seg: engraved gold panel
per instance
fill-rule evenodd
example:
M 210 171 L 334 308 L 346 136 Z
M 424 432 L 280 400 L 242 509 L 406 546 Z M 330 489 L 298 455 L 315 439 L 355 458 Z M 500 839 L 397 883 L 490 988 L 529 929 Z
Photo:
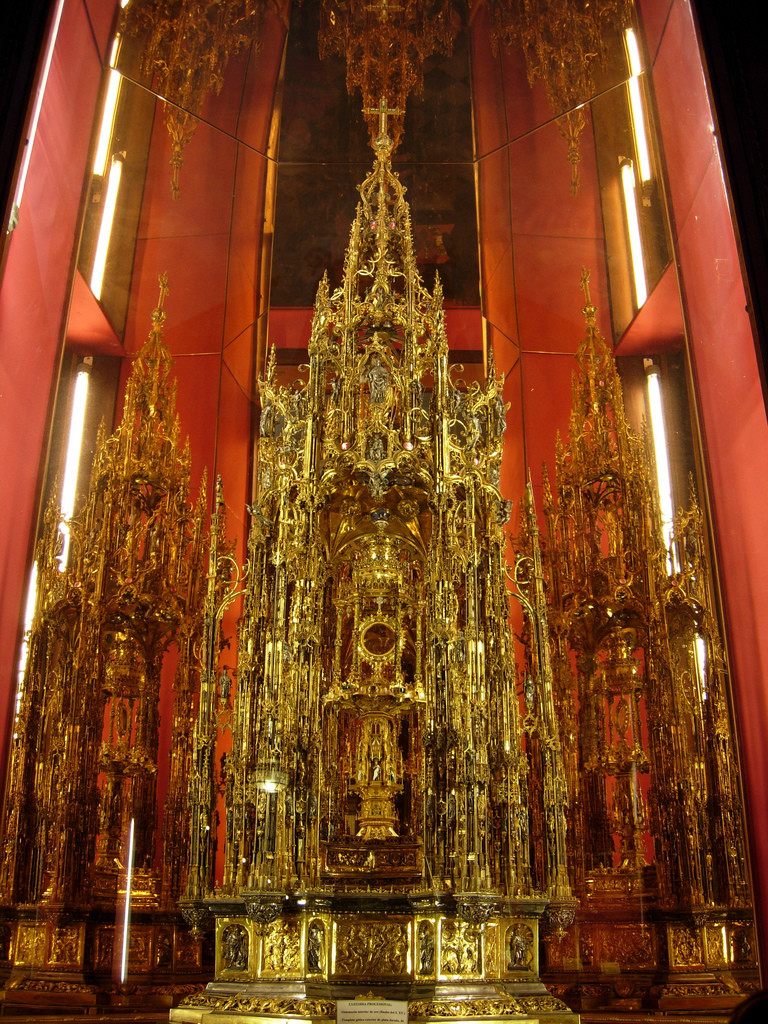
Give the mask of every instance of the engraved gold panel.
M 48 953 L 48 965 L 58 967 L 68 967 L 77 968 L 82 966 L 83 938 L 84 926 L 76 925 L 53 926 L 50 933 L 50 941 Z
M 31 923 L 21 922 L 18 929 L 15 954 L 15 964 L 20 965 L 42 967 L 45 961 L 46 941 L 46 927 L 44 923 Z
M 482 939 L 480 928 L 476 925 L 454 920 L 443 920 L 440 931 L 440 977 L 445 978 L 474 978 L 480 976 L 482 969 L 481 949 Z
M 301 926 L 298 920 L 278 919 L 266 927 L 261 942 L 261 976 L 272 977 L 297 976 L 301 973 Z
M 673 967 L 700 967 L 704 966 L 703 941 L 703 935 L 702 930 L 694 926 L 684 925 L 670 925 L 668 929 L 670 948 L 670 960 Z
M 411 926 L 408 920 L 361 920 L 342 917 L 335 926 L 334 975 L 339 978 L 371 979 L 402 978 L 407 977 L 411 969 Z
M 225 979 L 246 980 L 255 976 L 255 964 L 257 956 L 255 937 L 250 922 L 245 918 L 234 917 L 217 921 L 216 936 L 216 976 Z

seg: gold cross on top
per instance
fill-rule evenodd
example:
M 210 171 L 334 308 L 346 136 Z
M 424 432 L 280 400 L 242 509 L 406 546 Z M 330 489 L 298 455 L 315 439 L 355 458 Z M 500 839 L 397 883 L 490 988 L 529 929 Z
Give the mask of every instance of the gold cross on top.
M 377 114 L 379 118 L 379 137 L 387 137 L 387 120 L 389 116 L 395 116 L 404 115 L 405 111 L 397 108 L 389 108 L 386 98 L 382 97 L 377 108 L 364 108 L 363 112 L 366 114 Z

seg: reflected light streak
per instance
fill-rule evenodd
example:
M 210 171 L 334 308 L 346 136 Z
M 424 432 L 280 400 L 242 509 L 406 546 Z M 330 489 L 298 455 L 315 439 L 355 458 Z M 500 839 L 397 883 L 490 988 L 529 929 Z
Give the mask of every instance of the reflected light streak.
M 59 570 L 63 572 L 67 566 L 69 550 L 70 533 L 67 521 L 73 516 L 76 497 L 76 492 L 84 430 L 84 425 L 89 383 L 89 374 L 88 365 L 90 361 L 90 356 L 77 373 L 74 390 L 60 507 L 62 520 L 59 528 L 63 538 L 62 550 L 59 559 Z
M 635 193 L 635 180 L 633 166 L 630 161 L 625 161 L 621 167 L 621 175 L 624 198 L 625 214 L 630 246 L 630 252 L 635 290 L 636 304 L 638 309 L 644 304 L 647 298 L 647 289 L 639 221 Z
M 113 158 L 109 173 L 101 224 L 99 232 L 90 284 L 91 290 L 95 298 L 99 300 L 101 296 L 107 256 L 114 218 L 122 170 L 122 159 Z
M 29 632 L 31 628 L 35 609 L 37 594 L 38 568 L 36 560 L 32 565 L 29 576 L 26 599 L 24 610 L 23 629 L 23 637 L 20 647 L 14 715 L 18 716 L 23 691 L 23 687 L 29 652 Z M 17 739 L 15 731 L 12 738 Z
M 673 548 L 673 534 L 674 512 L 666 433 L 664 421 L 663 406 L 659 368 L 648 359 L 645 363 L 650 415 L 650 422 L 654 448 L 658 491 L 664 541 L 668 554 L 667 562 L 669 575 L 673 574 L 678 568 L 676 553 Z
M 129 841 L 124 914 L 121 969 L 121 983 L 124 984 L 127 976 L 129 941 L 131 896 L 132 892 L 132 882 L 134 851 L 134 837 L 135 819 L 131 817 L 129 833 Z
M 633 131 L 640 181 L 647 182 L 651 177 L 651 166 L 647 138 L 644 109 L 639 77 L 643 69 L 636 37 L 633 29 L 629 28 L 625 34 L 625 39 L 631 76 L 628 82 Z
M 113 134 L 114 121 L 119 95 L 121 76 L 115 68 L 120 42 L 119 35 L 114 38 L 110 59 L 110 69 L 109 76 L 93 167 L 93 173 L 102 176 L 106 173 L 110 146 Z
M 10 231 L 15 225 L 24 190 L 38 123 L 49 74 L 65 0 L 58 0 L 55 8 L 51 29 L 37 91 L 24 150 L 17 184 L 12 206 L 11 222 L 6 229 Z

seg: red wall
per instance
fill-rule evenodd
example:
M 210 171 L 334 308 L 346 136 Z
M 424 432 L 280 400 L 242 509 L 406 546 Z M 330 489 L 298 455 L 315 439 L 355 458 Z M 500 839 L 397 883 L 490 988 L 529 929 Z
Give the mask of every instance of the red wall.
M 0 290 L 0 468 L 5 497 L 0 504 L 0 664 L 0 708 L 11 710 L 21 629 L 20 612 L 31 560 L 41 473 L 41 453 L 47 450 L 50 408 L 61 356 L 65 320 L 72 284 L 72 257 L 92 123 L 99 91 L 101 72 L 115 8 L 114 1 L 89 4 L 79 0 L 66 0 L 33 149 L 18 224 L 9 241 L 7 260 Z M 0 760 L 0 774 L 5 772 L 5 757 Z
M 566 143 L 558 129 L 542 83 L 529 87 L 522 49 L 491 51 L 487 9 L 479 6 L 472 23 L 472 62 L 477 154 L 482 309 L 488 340 L 493 346 L 498 369 L 506 374 L 505 397 L 509 403 L 501 489 L 517 503 L 523 493 L 529 466 L 540 507 L 541 464 L 554 465 L 556 431 L 566 434 L 571 403 L 571 375 L 575 367 L 573 356 L 585 330 L 580 279 L 583 266 L 591 271 L 591 293 L 607 336 L 610 330 L 604 243 L 590 115 L 580 139 L 579 191 L 571 195 L 571 172 Z
M 768 770 L 768 538 L 765 515 L 768 502 L 768 425 L 729 205 L 690 5 L 682 0 L 640 0 L 667 163 L 672 222 L 679 262 L 691 357 L 697 393 L 720 568 L 729 655 L 742 760 L 755 885 L 755 904 L 763 954 L 768 950 L 768 819 L 765 790 Z
M 768 815 L 764 814 L 768 699 L 768 533 L 763 526 L 768 476 L 768 429 L 715 136 L 708 130 L 709 112 L 690 7 L 682 0 L 640 0 L 668 168 L 672 215 L 722 571 L 723 595 L 752 834 L 751 839 L 763 944 L 768 935 Z M 194 483 L 204 467 L 225 477 L 231 534 L 244 538 L 250 454 L 249 437 L 253 388 L 252 329 L 262 307 L 258 292 L 269 128 L 284 31 L 281 20 L 271 15 L 259 63 L 240 58 L 222 96 L 211 100 L 181 168 L 181 200 L 171 201 L 165 155 L 153 153 L 142 213 L 125 347 L 134 352 L 146 337 L 161 270 L 170 274 L 166 338 L 176 359 L 182 433 L 191 435 Z M 573 351 L 583 333 L 579 279 L 582 265 L 592 269 L 592 293 L 607 335 L 609 321 L 602 235 L 589 123 L 581 138 L 581 190 L 575 198 L 569 194 L 570 167 L 541 84 L 529 90 L 521 55 L 490 53 L 485 9 L 480 7 L 472 24 L 477 127 L 483 314 L 510 403 L 503 483 L 509 497 L 520 497 L 528 465 L 538 483 L 541 462 L 553 463 L 555 427 L 567 428 Z M 0 706 L 11 707 L 19 636 L 19 617 L 39 494 L 40 452 L 46 448 L 50 400 L 59 365 L 89 137 L 115 6 L 112 0 L 67 0 L 19 223 L 10 241 L 0 300 L 0 472 L 7 498 L 0 506 Z M 157 117 L 156 137 L 166 131 Z

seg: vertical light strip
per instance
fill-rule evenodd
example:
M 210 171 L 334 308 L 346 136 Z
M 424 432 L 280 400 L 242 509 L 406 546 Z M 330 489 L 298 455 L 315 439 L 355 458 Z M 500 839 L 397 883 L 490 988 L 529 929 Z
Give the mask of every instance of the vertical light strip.
M 65 0 L 58 0 L 54 12 L 51 29 L 41 72 L 40 83 L 37 90 L 20 169 L 12 207 L 10 230 L 14 227 L 23 195 L 38 123 L 49 74 Z
M 628 86 L 633 130 L 640 180 L 645 183 L 651 179 L 651 166 L 647 138 L 644 109 L 639 78 L 643 71 L 637 40 L 633 29 L 628 28 L 625 33 L 625 41 L 627 50 L 629 67 L 631 77 L 628 81 Z
M 86 364 L 77 371 L 72 406 L 60 506 L 62 521 L 59 528 L 63 538 L 62 550 L 59 559 L 59 568 L 63 573 L 67 566 L 69 550 L 70 533 L 67 523 L 74 513 L 86 410 L 89 380 L 89 372 Z
M 30 572 L 25 605 L 23 625 L 23 637 L 20 647 L 14 715 L 18 715 L 23 692 L 25 674 L 27 665 L 29 650 L 29 642 L 28 637 L 32 624 L 36 603 L 37 591 L 38 566 L 36 560 L 32 565 Z M 15 731 L 16 723 L 14 719 L 14 733 L 13 738 L 17 739 Z
M 701 690 L 702 699 L 707 701 L 708 697 L 707 668 L 707 649 L 705 640 L 702 636 L 697 635 L 694 640 L 694 657 Z
M 121 78 L 120 73 L 115 69 L 120 43 L 120 36 L 118 34 L 114 39 L 110 58 L 110 70 L 93 167 L 93 174 L 103 176 L 106 172 L 110 146 L 113 134 L 114 119 L 118 101 Z
M 621 166 L 621 176 L 624 198 L 625 214 L 630 246 L 630 253 L 635 291 L 636 305 L 638 309 L 644 304 L 647 298 L 647 289 L 641 238 L 635 191 L 635 179 L 633 166 L 631 161 L 624 161 Z
M 126 883 L 123 930 L 121 969 L 121 984 L 124 984 L 127 976 L 129 941 L 132 882 L 134 851 L 134 837 L 135 819 L 131 817 L 129 832 L 129 841 L 126 878 Z
M 113 157 L 110 169 L 105 197 L 101 223 L 98 237 L 90 285 L 94 297 L 98 300 L 101 296 L 107 256 L 114 218 L 122 170 L 122 160 Z
M 664 421 L 662 395 L 659 368 L 649 359 L 645 363 L 650 415 L 650 422 L 655 456 L 657 480 L 663 537 L 668 554 L 668 571 L 671 576 L 679 567 L 676 553 L 673 549 L 673 534 L 674 512 L 666 433 Z

